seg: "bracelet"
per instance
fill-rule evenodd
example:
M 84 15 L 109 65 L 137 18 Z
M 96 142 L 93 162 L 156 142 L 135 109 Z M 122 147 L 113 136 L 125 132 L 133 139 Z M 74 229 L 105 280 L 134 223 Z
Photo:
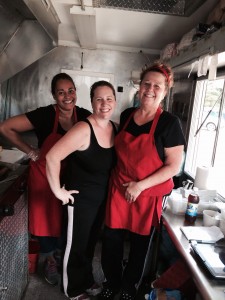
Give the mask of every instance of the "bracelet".
M 39 158 L 39 154 L 38 156 L 37 152 L 38 151 L 32 150 L 27 154 L 28 158 L 29 158 L 33 161 L 35 161 Z

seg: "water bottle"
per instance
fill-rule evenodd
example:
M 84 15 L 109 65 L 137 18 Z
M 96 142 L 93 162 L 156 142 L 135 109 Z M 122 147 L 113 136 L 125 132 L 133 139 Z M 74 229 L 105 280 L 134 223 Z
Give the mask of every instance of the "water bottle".
M 188 199 L 187 206 L 185 214 L 185 219 L 188 223 L 193 224 L 196 220 L 197 216 L 197 212 L 199 201 L 198 189 L 199 188 L 195 187 L 193 188 L 193 192 L 189 194 Z

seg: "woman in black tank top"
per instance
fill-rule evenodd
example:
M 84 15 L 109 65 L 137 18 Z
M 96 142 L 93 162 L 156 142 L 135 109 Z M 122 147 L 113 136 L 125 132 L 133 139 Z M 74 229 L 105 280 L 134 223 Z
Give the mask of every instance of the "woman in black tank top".
M 46 167 L 47 171 L 47 176 L 52 190 L 55 195 L 62 203 L 67 205 L 67 211 L 68 219 L 66 231 L 67 233 L 67 239 L 63 261 L 63 288 L 64 292 L 70 299 L 83 300 L 88 300 L 90 296 L 96 296 L 102 289 L 95 284 L 92 272 L 92 261 L 95 247 L 103 220 L 108 186 L 108 182 L 111 170 L 115 163 L 114 137 L 116 133 L 116 128 L 114 124 L 110 119 L 114 111 L 116 105 L 115 92 L 114 88 L 109 82 L 103 81 L 97 81 L 91 88 L 91 101 L 93 110 L 93 114 L 88 117 L 86 121 L 78 122 L 49 152 L 46 157 L 47 163 Z M 69 160 L 63 181 L 65 185 L 61 186 L 59 177 L 60 171 L 60 163 L 67 155 Z

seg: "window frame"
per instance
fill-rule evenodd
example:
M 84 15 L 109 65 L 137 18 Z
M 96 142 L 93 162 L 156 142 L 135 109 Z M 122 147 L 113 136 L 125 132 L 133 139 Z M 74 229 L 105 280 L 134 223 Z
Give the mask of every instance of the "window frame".
M 200 140 L 199 142 L 200 136 L 197 135 L 195 138 L 196 131 L 199 127 L 200 123 L 199 124 L 200 113 L 203 113 L 204 103 L 206 96 L 207 89 L 207 85 L 209 81 L 208 79 L 197 79 L 196 82 L 192 108 L 191 106 L 191 111 L 190 125 L 188 137 L 188 143 L 186 153 L 186 157 L 184 167 L 184 173 L 189 177 L 191 177 L 194 181 L 198 162 L 197 161 L 197 149 L 199 146 Z M 218 124 L 216 130 L 213 148 L 213 150 L 211 153 L 211 165 L 213 168 L 215 161 L 216 157 L 216 153 L 220 131 L 220 127 L 223 115 L 224 108 L 225 102 L 225 74 L 219 76 L 214 80 L 223 80 L 223 84 L 218 114 Z M 225 194 L 223 195 L 217 195 L 221 198 L 225 200 Z

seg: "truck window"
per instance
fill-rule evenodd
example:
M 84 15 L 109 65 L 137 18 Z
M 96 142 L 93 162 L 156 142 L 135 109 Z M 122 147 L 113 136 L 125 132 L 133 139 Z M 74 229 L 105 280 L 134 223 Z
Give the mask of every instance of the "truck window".
M 225 148 L 225 110 L 223 90 L 224 90 L 224 78 L 220 78 L 212 81 L 206 80 L 201 80 L 197 81 L 191 120 L 186 158 L 184 171 L 192 177 L 195 177 L 197 166 L 213 167 L 213 182 L 210 182 L 211 186 L 216 188 L 218 193 L 225 198 L 225 186 L 224 182 L 225 170 L 225 162 L 224 158 Z

